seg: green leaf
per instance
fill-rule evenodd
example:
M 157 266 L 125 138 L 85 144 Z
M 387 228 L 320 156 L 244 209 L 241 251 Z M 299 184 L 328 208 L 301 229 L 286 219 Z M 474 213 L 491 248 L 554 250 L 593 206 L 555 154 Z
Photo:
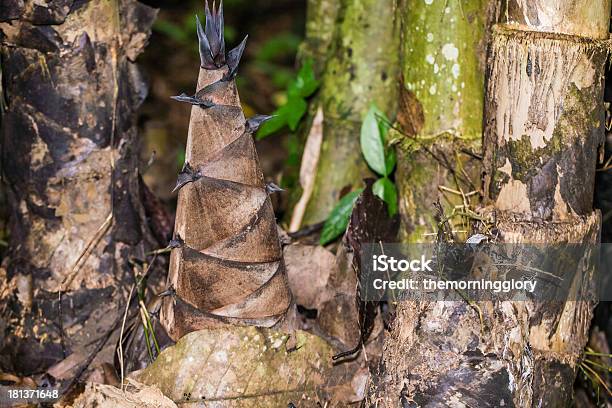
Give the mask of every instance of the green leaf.
M 299 97 L 289 96 L 286 104 L 282 106 L 279 110 L 280 114 L 286 117 L 286 122 L 289 127 L 291 131 L 295 131 L 300 121 L 306 112 L 308 107 L 307 102 L 303 99 Z
M 390 125 L 388 120 L 382 111 L 377 116 L 379 127 L 384 148 L 385 156 L 385 167 L 386 171 L 385 176 L 389 176 L 393 171 L 395 167 L 396 163 L 396 152 L 393 146 L 388 146 L 388 142 L 387 138 L 389 134 Z
M 313 62 L 311 58 L 310 60 L 305 61 L 297 75 L 296 80 L 290 84 L 287 91 L 288 95 L 302 98 L 306 98 L 313 94 L 319 86 L 319 82 L 316 80 L 313 68 Z
M 308 105 L 305 98 L 311 95 L 319 87 L 319 82 L 315 79 L 312 60 L 307 60 L 298 73 L 296 79 L 289 84 L 287 92 L 287 101 L 274 112 L 275 117 L 262 125 L 257 134 L 257 139 L 259 140 L 276 132 L 287 125 L 292 132 L 296 131 L 299 124 L 304 115 L 307 111 Z M 260 64 L 267 64 L 263 61 L 259 61 Z
M 333 209 L 325 222 L 319 242 L 322 246 L 332 241 L 345 231 L 349 222 L 352 210 L 355 202 L 363 190 L 364 189 L 359 189 L 344 195 Z
M 385 167 L 386 171 L 385 176 L 389 176 L 393 171 L 394 168 L 396 164 L 396 154 L 395 149 L 392 147 L 385 150 Z
M 396 154 L 395 150 L 392 146 L 388 146 L 388 140 L 387 140 L 391 126 L 388 119 L 382 111 L 376 112 L 379 128 L 384 148 L 385 158 L 385 166 L 386 172 L 383 176 L 389 176 L 393 171 L 395 167 L 396 163 Z
M 364 118 L 361 128 L 360 138 L 361 150 L 368 165 L 379 175 L 387 175 L 387 167 L 385 159 L 385 152 L 383 134 L 382 136 L 377 115 L 384 115 L 373 103 Z
M 380 198 L 387 204 L 387 208 L 390 216 L 396 215 L 397 211 L 397 189 L 395 185 L 391 180 L 386 177 L 384 177 L 377 180 L 374 184 L 372 188 L 373 193 Z
M 278 110 L 273 114 L 277 116 L 275 116 L 262 124 L 259 129 L 256 135 L 256 139 L 260 140 L 276 132 L 284 127 L 287 123 L 287 118 Z
M 182 168 L 185 162 L 185 149 L 178 149 L 177 156 L 177 168 L 180 169 Z
M 316 80 L 314 71 L 313 66 L 313 60 L 308 58 L 304 63 L 299 72 L 297 78 L 297 84 L 299 84 L 300 94 L 303 98 L 306 98 L 313 94 L 319 87 L 319 81 Z
M 370 168 L 380 175 L 385 177 L 390 175 L 393 171 L 396 164 L 396 155 L 393 147 L 387 147 L 387 135 L 390 127 L 387 119 L 384 113 L 372 104 L 365 116 L 361 127 L 360 142 L 363 155 Z
M 278 131 L 287 125 L 292 132 L 296 130 L 302 118 L 306 112 L 308 107 L 306 101 L 299 97 L 289 96 L 286 103 L 274 112 L 274 117 L 263 124 L 258 131 L 256 138 L 260 140 Z

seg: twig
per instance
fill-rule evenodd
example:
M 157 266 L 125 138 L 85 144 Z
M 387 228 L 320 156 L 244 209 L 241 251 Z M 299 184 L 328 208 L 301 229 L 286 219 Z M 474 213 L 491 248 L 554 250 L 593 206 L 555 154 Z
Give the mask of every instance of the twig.
M 308 225 L 294 232 L 292 232 L 288 233 L 288 236 L 293 239 L 297 239 L 302 237 L 307 236 L 322 229 L 324 225 L 324 222 L 319 222 L 319 223 Z
M 150 356 L 152 362 L 154 360 L 152 347 L 150 342 L 148 333 L 150 333 L 150 338 L 152 341 L 156 351 L 156 355 L 159 355 L 160 349 L 154 331 L 151 321 L 149 313 L 143 301 L 139 299 L 140 312 L 144 331 L 147 343 L 147 346 Z
M 148 252 L 144 255 L 160 255 L 164 254 L 169 253 L 171 252 L 173 248 L 168 246 L 167 247 L 161 248 L 151 251 Z
M 102 238 L 112 223 L 113 215 L 112 210 L 105 220 L 88 243 L 77 259 L 72 269 L 70 274 L 63 280 L 60 286 L 60 291 L 66 291 L 88 258 L 92 251 L 98 243 Z
M 611 358 L 612 358 L 612 354 L 606 353 L 602 353 L 596 352 L 593 350 L 589 348 L 589 350 L 585 351 L 585 354 L 589 355 L 606 357 Z
M 119 356 L 120 368 L 121 384 L 121 388 L 123 392 L 124 388 L 124 370 L 123 347 L 123 336 L 125 328 L 125 325 L 130 304 L 134 289 L 136 285 L 134 282 L 131 287 L 128 297 L 128 301 L 127 301 L 122 321 L 119 342 L 119 351 L 118 349 Z
M 480 155 L 465 148 L 461 148 L 459 151 L 471 157 L 476 160 L 480 161 L 484 160 L 483 159 L 482 155 Z
M 440 190 L 444 191 L 458 195 L 462 196 L 467 197 L 478 194 L 478 191 L 474 190 L 467 193 L 462 193 L 461 191 L 455 190 L 445 186 L 442 185 L 438 187 Z
M 587 365 L 585 364 L 581 364 L 580 367 L 587 370 L 592 373 L 598 381 L 604 388 L 607 392 L 609 396 L 612 396 L 612 392 L 606 383 L 597 372 Z
M 66 352 L 64 335 L 63 322 L 62 293 L 67 290 L 95 247 L 102 238 L 112 223 L 112 210 L 111 212 L 104 222 L 98 229 L 92 238 L 83 250 L 77 259 L 69 275 L 65 277 L 60 286 L 58 293 L 58 308 L 60 339 L 60 343 L 62 351 L 63 357 L 66 358 Z
M 143 332 L 145 337 L 145 341 L 150 360 L 150 362 L 153 362 L 154 358 L 153 359 L 153 354 L 149 337 L 149 333 L 147 321 L 144 315 L 144 313 L 142 307 L 140 307 L 139 310 L 139 314 L 141 318 L 141 321 L 143 325 Z
M 603 167 L 596 169 L 596 171 L 606 171 L 610 169 L 612 169 L 612 156 L 608 158 L 608 159 L 605 163 Z
M 152 260 L 151 261 L 147 266 L 147 267 L 142 275 L 138 280 L 135 280 L 136 283 L 139 284 L 147 277 L 151 269 L 157 258 L 158 253 L 154 253 L 156 252 L 154 250 L 153 255 L 154 255 Z
M 608 372 L 612 372 L 612 367 L 610 366 L 606 366 L 589 359 L 583 359 L 584 362 L 592 365 Z
M 62 296 L 62 292 L 61 287 L 58 293 L 58 316 L 59 320 L 58 325 L 59 325 L 60 343 L 62 351 L 62 354 L 64 359 L 67 357 L 66 352 L 64 335 L 63 322 Z
M 450 231 L 454 234 L 465 233 L 467 233 L 467 230 L 460 230 L 453 229 Z M 436 233 L 431 232 L 429 233 L 423 233 L 423 236 L 435 236 L 438 234 Z

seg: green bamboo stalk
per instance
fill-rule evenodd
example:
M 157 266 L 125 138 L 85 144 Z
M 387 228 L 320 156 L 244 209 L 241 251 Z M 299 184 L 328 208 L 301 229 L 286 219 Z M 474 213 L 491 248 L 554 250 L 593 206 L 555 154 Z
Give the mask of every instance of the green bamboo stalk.
M 439 186 L 445 186 L 464 193 L 474 191 L 478 183 L 479 172 L 477 168 L 479 164 L 474 158 L 461 152 L 466 150 L 478 152 L 481 146 L 484 83 L 485 30 L 487 18 L 486 0 L 455 1 L 433 0 L 408 0 L 402 12 L 404 17 L 402 49 L 403 53 L 402 70 L 404 81 L 402 100 L 402 110 L 398 116 L 406 134 L 398 149 L 398 168 L 396 178 L 400 193 L 400 211 L 402 218 L 402 239 L 408 241 L 423 241 L 425 233 L 436 231 L 432 203 L 439 199 L 449 214 L 453 206 L 473 203 L 478 197 L 474 195 L 466 200 L 464 196 L 440 191 Z

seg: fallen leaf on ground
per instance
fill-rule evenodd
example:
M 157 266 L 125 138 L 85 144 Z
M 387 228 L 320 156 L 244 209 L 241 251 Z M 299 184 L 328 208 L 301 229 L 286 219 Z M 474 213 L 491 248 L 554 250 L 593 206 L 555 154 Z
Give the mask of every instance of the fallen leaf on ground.
M 291 402 L 300 407 L 335 406 L 341 401 L 355 400 L 356 396 L 363 395 L 359 386 L 363 379 L 356 380 L 357 391 L 352 383 L 356 372 L 362 375 L 361 362 L 333 365 L 331 357 L 335 353 L 331 346 L 320 337 L 301 331 L 295 331 L 297 345 L 293 351 L 288 351 L 286 345 L 288 334 L 273 330 L 251 327 L 234 327 L 232 328 L 203 330 L 186 335 L 173 346 L 163 351 L 154 363 L 140 372 L 134 374 L 139 381 L 159 387 L 163 393 L 176 402 L 206 402 L 206 407 L 285 407 Z
M 289 284 L 296 304 L 303 306 L 309 309 L 319 309 L 323 303 L 329 300 L 333 295 L 331 288 L 328 287 L 328 281 L 332 272 L 336 267 L 335 256 L 329 251 L 323 247 L 317 246 L 295 244 L 284 247 L 284 255 Z
M 298 203 L 294 207 L 290 224 L 289 231 L 294 232 L 300 228 L 306 208 L 313 191 L 316 174 L 316 170 L 320 154 L 323 136 L 323 125 L 324 119 L 322 107 L 319 107 L 315 116 L 309 133 L 307 138 L 302 157 L 299 177 L 301 186 L 303 191 Z
M 158 388 L 152 386 L 148 386 L 128 378 L 128 382 L 125 391 L 109 385 L 89 383 L 86 386 L 85 390 L 74 402 L 70 407 L 73 408 L 89 408 L 93 407 L 102 408 L 177 408 L 176 404 L 168 398 L 164 396 Z M 56 408 L 63 407 L 69 407 L 55 404 Z

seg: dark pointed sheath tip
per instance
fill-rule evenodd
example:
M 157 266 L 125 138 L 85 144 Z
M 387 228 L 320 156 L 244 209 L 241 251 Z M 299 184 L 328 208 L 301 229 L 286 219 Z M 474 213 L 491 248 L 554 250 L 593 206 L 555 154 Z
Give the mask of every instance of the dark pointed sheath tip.
M 189 163 L 185 162 L 182 169 L 179 173 L 177 178 L 177 182 L 175 187 L 172 191 L 173 193 L 179 190 L 184 186 L 189 183 L 196 181 L 202 177 L 201 171 L 193 169 Z
M 200 66 L 205 69 L 211 70 L 215 70 L 227 65 L 228 71 L 221 80 L 226 82 L 232 80 L 236 75 L 239 63 L 244 50 L 248 35 L 242 40 L 240 44 L 226 54 L 225 51 L 223 1 L 220 1 L 218 9 L 214 0 L 211 11 L 208 0 L 205 0 L 205 28 L 196 13 L 196 29 L 198 38 L 200 58 Z
M 175 237 L 176 238 L 171 239 L 168 244 L 168 248 L 172 248 L 173 249 L 182 247 L 184 245 L 184 241 L 181 237 L 181 236 L 177 234 Z
M 246 124 L 246 129 L 247 131 L 252 133 L 256 133 L 261 125 L 265 122 L 279 115 L 259 115 L 259 114 L 247 119 Z
M 245 48 L 246 42 L 248 38 L 248 35 L 246 35 L 242 42 L 228 53 L 226 60 L 228 68 L 227 74 L 223 76 L 222 81 L 227 81 L 231 80 L 236 76 L 238 67 L 243 53 Z
M 225 49 L 224 28 L 223 5 L 222 0 L 216 8 L 216 1 L 213 1 L 212 8 L 212 13 L 207 0 L 205 2 L 205 27 L 203 28 L 200 20 L 196 13 L 196 29 L 198 37 L 200 57 L 201 61 L 201 67 L 206 69 L 213 70 L 220 68 L 226 63 Z
M 190 96 L 184 93 L 177 96 L 171 96 L 170 98 L 177 101 L 190 104 L 199 106 L 203 108 L 209 108 L 215 105 L 213 102 L 207 99 L 198 98 L 197 96 Z
M 171 284 L 166 290 L 158 294 L 159 297 L 172 296 L 173 298 L 176 294 L 176 291 L 173 284 Z
M 266 192 L 269 194 L 286 191 L 274 183 L 272 182 L 270 182 L 266 184 L 265 189 L 266 187 Z

